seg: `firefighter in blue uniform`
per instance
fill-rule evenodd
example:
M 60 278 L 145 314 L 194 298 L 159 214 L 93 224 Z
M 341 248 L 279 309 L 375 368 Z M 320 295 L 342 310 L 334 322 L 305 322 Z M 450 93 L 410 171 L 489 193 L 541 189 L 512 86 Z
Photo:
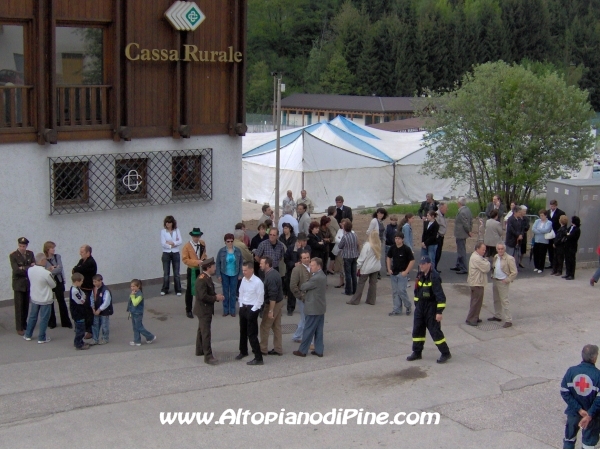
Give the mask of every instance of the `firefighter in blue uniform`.
M 560 389 L 562 397 L 567 404 L 565 412 L 567 419 L 565 430 L 565 437 L 563 441 L 563 449 L 574 449 L 579 429 L 582 428 L 582 448 L 588 448 L 593 449 L 599 440 L 600 428 L 600 398 L 598 394 L 600 387 L 600 371 L 595 366 L 598 355 L 598 346 L 589 344 L 582 349 L 582 362 L 578 365 L 569 368 L 563 378 Z
M 446 298 L 442 288 L 442 281 L 440 275 L 432 267 L 432 261 L 427 255 L 420 258 L 419 271 L 415 282 L 414 297 L 415 307 L 413 331 L 412 335 L 413 341 L 412 349 L 413 351 L 411 355 L 407 357 L 407 361 L 414 361 L 422 358 L 422 352 L 426 337 L 426 330 L 428 330 L 431 336 L 441 353 L 437 363 L 444 363 L 450 359 L 451 355 L 443 333 L 441 327 L 442 315 L 446 305 Z

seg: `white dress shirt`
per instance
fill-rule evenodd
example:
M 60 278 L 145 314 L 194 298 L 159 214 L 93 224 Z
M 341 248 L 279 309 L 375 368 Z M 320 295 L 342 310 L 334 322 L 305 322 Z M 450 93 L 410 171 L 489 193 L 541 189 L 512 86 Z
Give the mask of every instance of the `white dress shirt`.
M 164 252 L 170 253 L 174 253 L 179 252 L 179 248 L 183 242 L 181 236 L 180 232 L 178 228 L 174 230 L 170 233 L 164 227 L 161 231 L 161 245 Z M 166 241 L 172 241 L 176 245 L 172 248 Z
M 239 291 L 239 307 L 246 305 L 252 306 L 252 311 L 256 311 L 259 310 L 264 302 L 264 286 L 262 281 L 254 273 L 249 280 L 245 277 L 243 277 L 241 283 Z

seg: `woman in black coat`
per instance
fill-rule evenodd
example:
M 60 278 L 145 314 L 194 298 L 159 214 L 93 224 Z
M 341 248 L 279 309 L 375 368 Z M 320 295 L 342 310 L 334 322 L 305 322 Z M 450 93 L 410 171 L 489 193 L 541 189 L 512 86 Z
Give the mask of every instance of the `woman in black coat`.
M 572 224 L 567 233 L 565 247 L 565 256 L 566 274 L 563 278 L 567 280 L 574 280 L 576 261 L 576 257 L 578 246 L 578 242 L 580 235 L 580 218 L 577 216 L 573 216 L 571 220 Z
M 427 214 L 427 220 L 423 224 L 423 228 L 421 248 L 421 256 L 429 256 L 432 262 L 435 263 L 435 256 L 437 249 L 437 237 L 439 229 L 439 225 L 436 220 L 437 213 L 431 209 Z
M 561 215 L 559 219 L 560 228 L 555 232 L 554 245 L 553 271 L 550 275 L 561 276 L 563 270 L 565 255 L 565 246 L 568 229 L 567 227 L 568 219 L 566 215 Z
M 323 261 L 324 257 L 324 252 L 326 251 L 326 247 L 322 237 L 320 233 L 320 223 L 315 221 L 310 224 L 309 229 L 308 242 L 307 240 L 308 245 L 311 249 L 311 258 L 317 257 L 322 259 Z

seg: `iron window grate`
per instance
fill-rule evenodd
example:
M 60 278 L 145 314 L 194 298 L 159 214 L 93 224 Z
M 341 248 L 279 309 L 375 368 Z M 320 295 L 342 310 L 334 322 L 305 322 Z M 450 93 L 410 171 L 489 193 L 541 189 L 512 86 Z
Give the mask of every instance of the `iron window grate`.
M 91 155 L 49 158 L 50 208 L 50 215 L 69 214 L 178 203 L 195 202 L 212 199 L 212 149 L 204 149 Z

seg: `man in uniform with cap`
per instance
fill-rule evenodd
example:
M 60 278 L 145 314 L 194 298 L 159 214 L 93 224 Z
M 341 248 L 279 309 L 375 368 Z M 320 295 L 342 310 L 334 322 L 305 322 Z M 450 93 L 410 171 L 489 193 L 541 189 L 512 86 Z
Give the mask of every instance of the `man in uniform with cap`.
M 206 243 L 200 238 L 203 234 L 199 228 L 194 228 L 189 234 L 191 236 L 191 240 L 184 245 L 181 251 L 182 261 L 187 267 L 187 284 L 185 298 L 186 314 L 188 318 L 193 319 L 192 309 L 193 297 L 195 290 L 195 282 L 199 275 L 201 262 L 206 259 Z
M 192 312 L 198 317 L 199 323 L 196 342 L 196 356 L 204 356 L 205 363 L 212 365 L 216 365 L 219 361 L 213 357 L 211 345 L 211 324 L 214 313 L 214 303 L 225 300 L 223 294 L 216 294 L 215 287 L 211 277 L 216 273 L 216 266 L 214 258 L 208 258 L 201 263 L 202 273 L 195 282 L 195 287 L 196 301 Z
M 29 268 L 35 266 L 35 258 L 33 252 L 26 250 L 29 242 L 24 236 L 18 239 L 18 249 L 9 255 L 12 272 L 12 285 L 14 293 L 14 301 L 16 330 L 19 335 L 23 336 L 27 326 L 27 320 L 29 309 L 30 283 L 29 282 L 27 272 Z
M 426 331 L 427 329 L 441 353 L 441 357 L 437 361 L 437 363 L 444 363 L 451 358 L 450 352 L 441 328 L 442 315 L 446 305 L 446 298 L 441 285 L 442 281 L 439 275 L 432 267 L 432 260 L 427 256 L 422 256 L 420 260 L 419 269 L 415 282 L 414 297 L 415 306 L 414 321 L 412 336 L 413 340 L 412 349 L 413 351 L 411 355 L 407 357 L 408 361 L 420 360 L 425 341 Z

